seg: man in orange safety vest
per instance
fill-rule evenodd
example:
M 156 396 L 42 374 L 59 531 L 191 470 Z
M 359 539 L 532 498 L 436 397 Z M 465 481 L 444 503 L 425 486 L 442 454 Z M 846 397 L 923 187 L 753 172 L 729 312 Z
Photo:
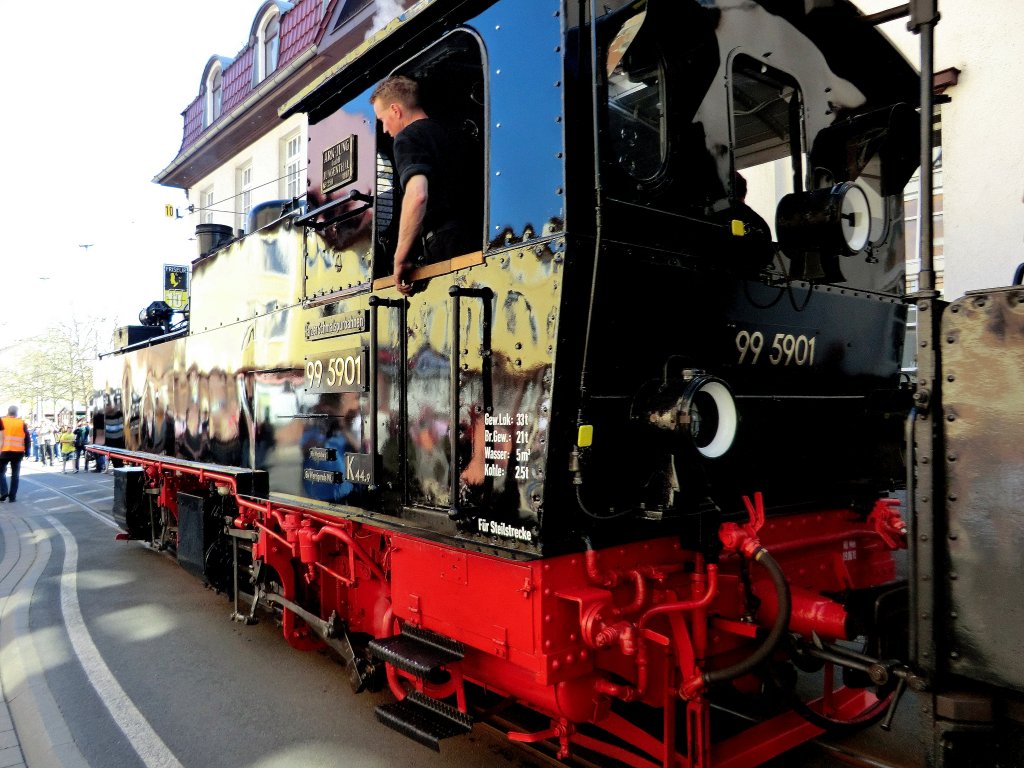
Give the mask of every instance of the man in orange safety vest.
M 31 443 L 31 438 L 24 421 L 18 417 L 18 407 L 11 405 L 8 410 L 8 415 L 0 420 L 0 469 L 0 501 L 15 502 L 19 485 L 20 468 L 22 459 L 30 449 Z M 9 489 L 6 477 L 8 464 L 11 464 L 11 480 Z

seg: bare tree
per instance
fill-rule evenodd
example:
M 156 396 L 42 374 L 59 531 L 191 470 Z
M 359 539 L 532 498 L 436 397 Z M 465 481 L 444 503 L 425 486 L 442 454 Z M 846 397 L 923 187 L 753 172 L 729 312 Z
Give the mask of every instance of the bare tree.
M 56 414 L 59 401 L 68 403 L 73 413 L 87 403 L 92 393 L 94 364 L 109 335 L 109 323 L 102 319 L 72 319 L 49 328 L 41 334 L 5 350 L 1 379 L 5 382 L 4 393 L 8 398 L 30 404 L 33 411 L 45 410 L 48 404 Z

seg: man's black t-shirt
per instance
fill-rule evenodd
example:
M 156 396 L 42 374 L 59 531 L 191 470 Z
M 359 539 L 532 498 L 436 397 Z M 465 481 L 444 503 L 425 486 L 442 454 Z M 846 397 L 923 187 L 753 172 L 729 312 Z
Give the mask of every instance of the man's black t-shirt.
M 404 191 L 409 179 L 416 175 L 424 175 L 428 182 L 428 202 L 421 233 L 426 243 L 429 261 L 447 258 L 472 250 L 467 234 L 471 229 L 465 226 L 461 216 L 457 198 L 460 181 L 464 172 L 462 159 L 447 129 L 438 121 L 428 118 L 412 122 L 395 137 L 394 144 L 396 175 Z M 451 253 L 436 253 L 430 242 L 443 233 L 446 247 Z

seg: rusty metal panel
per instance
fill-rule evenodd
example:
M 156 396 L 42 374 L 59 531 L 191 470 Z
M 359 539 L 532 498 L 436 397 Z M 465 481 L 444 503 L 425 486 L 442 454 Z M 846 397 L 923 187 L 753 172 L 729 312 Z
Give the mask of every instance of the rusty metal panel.
M 943 409 L 948 487 L 945 507 L 948 523 L 946 541 L 949 571 L 935 573 L 948 598 L 949 646 L 945 651 L 949 671 L 1024 691 L 1024 636 L 1019 629 L 1024 621 L 1024 568 L 1021 561 L 1024 548 L 1024 449 L 1020 438 L 1024 418 L 1024 290 L 1017 287 L 971 293 L 950 306 L 943 320 L 940 342 L 943 356 Z

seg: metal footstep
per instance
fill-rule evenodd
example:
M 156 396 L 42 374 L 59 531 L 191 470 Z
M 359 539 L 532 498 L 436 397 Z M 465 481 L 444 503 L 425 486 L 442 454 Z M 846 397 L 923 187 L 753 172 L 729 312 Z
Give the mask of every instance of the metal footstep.
M 444 682 L 448 676 L 441 667 L 461 660 L 465 654 L 465 646 L 455 640 L 424 629 L 407 625 L 402 628 L 401 634 L 385 638 L 373 640 L 369 643 L 369 648 L 373 654 L 389 664 L 422 679 L 437 683 Z
M 472 718 L 449 704 L 413 690 L 401 701 L 376 707 L 376 716 L 381 723 L 418 742 L 440 752 L 440 740 L 469 733 L 472 729 Z

